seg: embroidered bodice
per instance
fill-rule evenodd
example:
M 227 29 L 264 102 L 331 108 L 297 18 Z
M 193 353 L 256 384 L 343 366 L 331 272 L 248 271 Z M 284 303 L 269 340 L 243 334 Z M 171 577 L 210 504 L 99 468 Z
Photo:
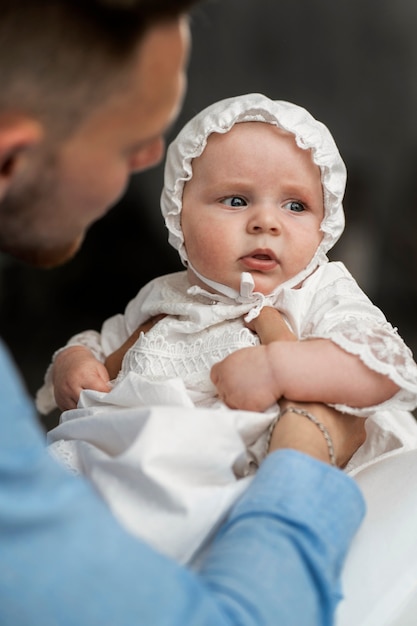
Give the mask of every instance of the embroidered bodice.
M 204 399 L 215 398 L 216 392 L 210 378 L 210 373 L 212 366 L 233 352 L 239 349 L 259 344 L 258 338 L 251 331 L 244 327 L 242 319 L 222 322 L 210 328 L 193 333 L 191 342 L 179 334 L 171 332 L 171 318 L 164 318 L 146 334 L 142 333 L 133 347 L 127 352 L 123 361 L 121 370 L 114 384 L 119 384 L 129 372 L 134 372 L 153 381 L 161 381 L 177 378 L 181 378 L 187 389 L 194 394 L 195 404 L 201 405 Z

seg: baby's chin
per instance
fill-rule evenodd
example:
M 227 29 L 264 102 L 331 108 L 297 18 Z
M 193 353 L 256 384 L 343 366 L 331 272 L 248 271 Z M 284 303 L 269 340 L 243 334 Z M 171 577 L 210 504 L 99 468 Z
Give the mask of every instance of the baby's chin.
M 260 277 L 253 273 L 252 272 L 252 277 L 254 280 L 254 285 L 253 292 L 261 293 L 265 296 L 272 294 L 284 281 L 273 281 L 269 280 L 262 276 Z

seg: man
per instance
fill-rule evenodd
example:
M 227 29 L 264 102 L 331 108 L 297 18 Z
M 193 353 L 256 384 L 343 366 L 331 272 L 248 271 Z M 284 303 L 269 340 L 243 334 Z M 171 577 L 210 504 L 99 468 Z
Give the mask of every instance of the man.
M 0 620 L 3 626 L 36 624 L 119 625 L 146 625 L 319 624 L 330 624 L 338 597 L 339 575 L 345 552 L 363 514 L 363 501 L 353 482 L 329 464 L 329 442 L 311 420 L 290 411 L 283 416 L 272 433 L 271 448 L 295 448 L 306 454 L 284 449 L 270 455 L 214 543 L 198 575 L 180 568 L 122 530 L 87 482 L 69 475 L 48 456 L 33 410 L 4 347 L 0 352 Z M 131 173 L 156 163 L 163 154 L 163 134 L 178 112 L 184 90 L 189 33 L 184 13 L 193 4 L 192 0 L 0 0 L 0 59 L 2 82 L 0 100 L 0 249 L 41 268 L 54 266 L 70 258 L 80 246 L 87 228 L 120 197 Z M 363 429 L 320 406 L 310 407 L 330 431 L 338 465 L 343 465 L 363 439 Z
M 0 48 L 3 60 L 10 59 L 0 98 L 2 107 L 2 136 L 0 145 L 1 187 L 0 242 L 3 249 L 26 261 L 44 266 L 55 265 L 68 259 L 79 246 L 86 228 L 106 211 L 121 195 L 131 174 L 159 162 L 163 152 L 163 133 L 176 115 L 185 87 L 184 67 L 188 48 L 188 31 L 185 19 L 164 21 L 144 35 L 141 47 L 136 44 L 137 31 L 147 12 L 147 2 L 138 3 L 137 27 L 127 22 L 129 11 L 113 10 L 122 42 L 113 34 L 112 9 L 94 9 L 102 22 L 96 25 L 87 8 L 70 11 L 61 3 L 23 3 L 19 9 L 6 9 L 6 16 L 2 16 Z M 21 41 L 27 28 L 29 34 L 24 50 Z M 17 38 L 12 41 L 11 28 L 16 28 Z M 184 1 L 176 3 L 180 8 L 192 3 Z

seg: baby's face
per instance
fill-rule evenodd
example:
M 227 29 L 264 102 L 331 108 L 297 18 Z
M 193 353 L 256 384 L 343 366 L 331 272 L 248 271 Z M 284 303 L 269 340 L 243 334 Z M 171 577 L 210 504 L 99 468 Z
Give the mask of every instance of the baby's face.
M 185 184 L 181 222 L 187 255 L 194 268 L 203 276 L 239 291 L 241 272 L 250 272 L 255 282 L 255 291 L 267 294 L 303 269 L 312 258 L 322 238 L 320 227 L 324 215 L 323 196 L 319 167 L 313 163 L 310 152 L 297 147 L 294 136 L 267 123 L 246 122 L 235 125 L 227 134 L 211 134 L 203 154 L 193 161 L 193 178 Z M 193 284 L 200 284 L 196 276 L 189 270 L 190 279 Z

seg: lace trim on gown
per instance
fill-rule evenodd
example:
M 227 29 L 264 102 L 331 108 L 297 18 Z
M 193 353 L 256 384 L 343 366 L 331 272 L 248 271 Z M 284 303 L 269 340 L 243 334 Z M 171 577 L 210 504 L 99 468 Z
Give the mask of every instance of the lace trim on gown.
M 211 387 L 210 376 L 210 371 L 213 365 L 237 350 L 246 347 L 258 345 L 259 341 L 253 333 L 245 327 L 234 331 L 220 324 L 216 330 L 212 328 L 210 332 L 202 331 L 199 337 L 192 342 L 169 340 L 159 332 L 153 333 L 141 334 L 137 342 L 125 355 L 119 375 L 116 382 L 120 382 L 128 373 L 132 371 L 151 380 L 164 380 L 179 377 L 187 384 L 202 384 L 205 378 L 207 384 Z
M 61 439 L 49 445 L 47 449 L 50 455 L 67 469 L 72 474 L 77 475 L 81 475 L 80 467 L 81 467 L 78 451 L 79 442 L 77 441 Z

